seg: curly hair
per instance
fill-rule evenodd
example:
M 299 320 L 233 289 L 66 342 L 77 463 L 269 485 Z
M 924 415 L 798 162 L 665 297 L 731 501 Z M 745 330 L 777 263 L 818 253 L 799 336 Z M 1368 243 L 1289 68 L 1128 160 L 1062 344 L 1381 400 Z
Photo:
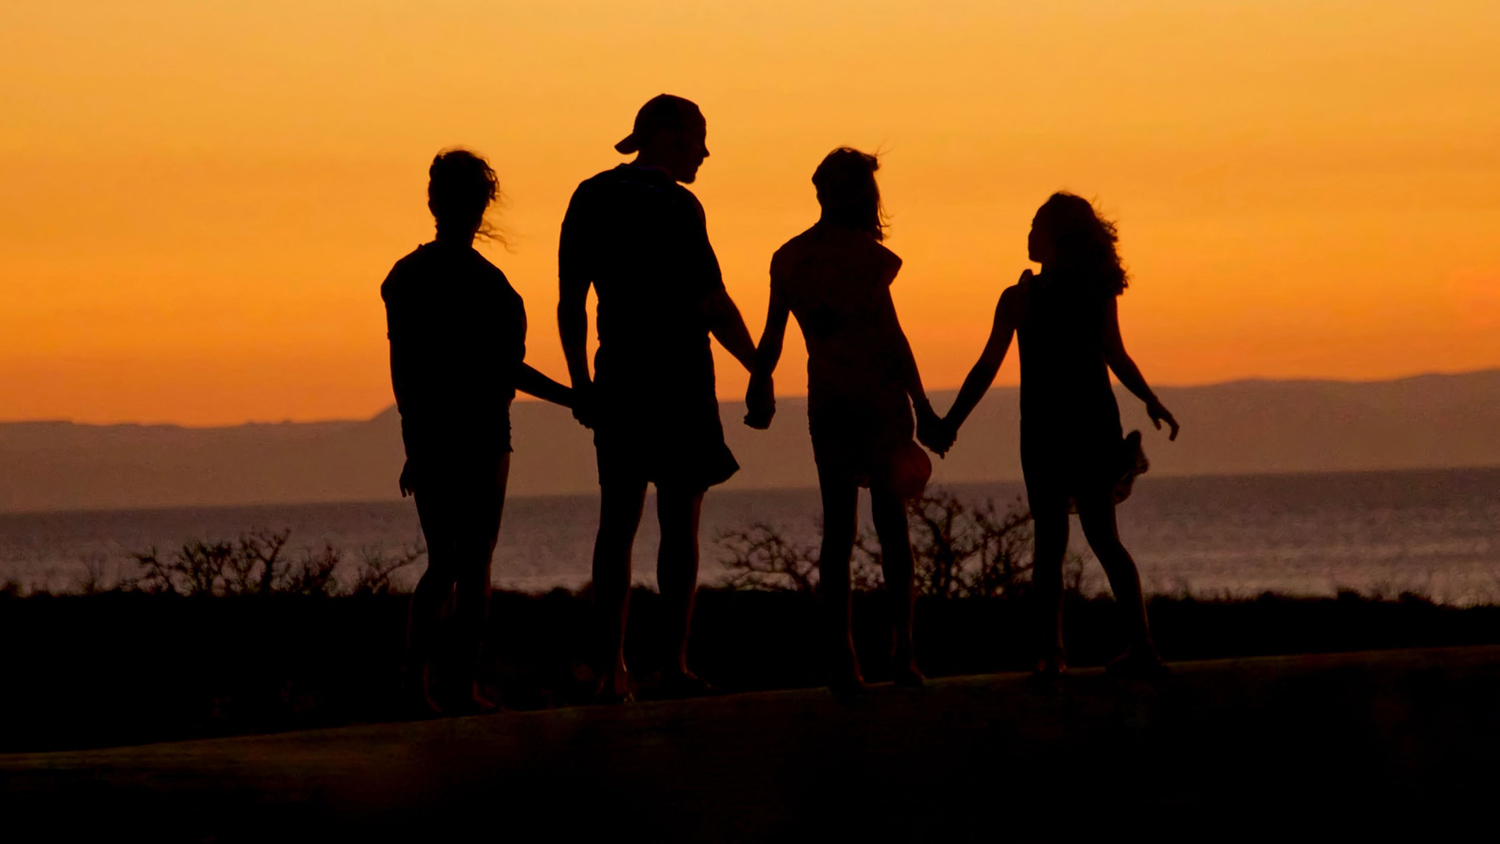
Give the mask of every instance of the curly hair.
M 887 223 L 874 173 L 880 168 L 877 156 L 846 147 L 840 147 L 829 153 L 815 170 L 812 178 L 825 221 L 865 232 L 878 241 L 883 240 Z
M 1096 283 L 1111 295 L 1120 295 L 1128 287 L 1128 274 L 1121 262 L 1117 249 L 1118 237 L 1115 224 L 1100 215 L 1089 201 L 1072 193 L 1061 191 L 1052 195 L 1037 212 L 1034 225 L 1051 242 L 1058 266 L 1065 274 Z
M 439 235 L 450 234 L 462 236 L 471 232 L 487 238 L 499 240 L 499 235 L 485 220 L 486 210 L 501 197 L 495 172 L 482 156 L 461 147 L 440 151 L 429 166 L 428 205 L 434 216 Z

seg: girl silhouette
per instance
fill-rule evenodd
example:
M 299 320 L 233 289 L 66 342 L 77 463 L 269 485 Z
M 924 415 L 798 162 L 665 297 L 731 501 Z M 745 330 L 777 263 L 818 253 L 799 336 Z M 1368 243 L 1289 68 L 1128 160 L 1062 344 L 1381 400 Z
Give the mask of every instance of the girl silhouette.
M 463 149 L 440 152 L 429 168 L 428 205 L 436 221 L 436 237 L 398 261 L 380 288 L 387 310 L 392 380 L 407 458 L 399 483 L 402 495 L 413 494 L 427 546 L 429 565 L 413 593 L 409 617 L 405 696 L 408 708 L 425 713 L 481 711 L 496 708 L 481 692 L 475 678 L 490 594 L 490 565 L 499 530 L 511 453 L 509 408 L 517 389 L 564 406 L 571 405 L 570 391 L 524 363 L 526 324 L 524 304 L 503 273 L 472 247 L 475 236 L 486 231 L 484 214 L 497 195 L 496 176 L 484 158 Z M 441 609 L 453 595 L 460 653 L 454 655 L 452 681 L 445 691 L 436 695 L 428 676 L 434 635 Z
M 923 678 L 915 663 L 912 636 L 913 560 L 909 541 L 906 502 L 921 493 L 931 472 L 931 462 L 913 440 L 913 406 L 924 435 L 938 422 L 926 397 L 909 344 L 899 324 L 889 289 L 901 265 L 900 259 L 881 244 L 885 227 L 876 180 L 877 158 L 845 147 L 829 153 L 812 176 L 822 210 L 819 222 L 778 249 L 772 260 L 769 311 L 747 397 L 747 425 L 768 428 L 774 411 L 773 373 L 781 353 L 789 313 L 796 315 L 808 349 L 808 414 L 823 504 L 823 538 L 819 560 L 820 584 L 832 650 L 831 687 L 838 693 L 856 692 L 864 685 L 851 634 L 850 560 L 857 530 L 858 488 L 870 488 L 873 519 L 881 545 L 885 587 L 894 623 L 894 680 L 903 685 L 921 685 Z
M 1127 627 L 1130 645 L 1110 666 L 1113 671 L 1147 676 L 1165 672 L 1151 639 L 1137 569 L 1117 532 L 1115 506 L 1142 465 L 1138 434 L 1122 440 L 1119 413 L 1108 374 L 1112 370 L 1123 385 L 1143 401 L 1157 430 L 1166 421 L 1174 441 L 1180 426 L 1155 395 L 1122 345 L 1116 300 L 1128 283 L 1117 254 L 1115 226 L 1097 215 L 1089 201 L 1061 191 L 1051 196 L 1035 215 L 1028 240 L 1029 259 L 1042 264 L 1040 275 L 1026 269 L 1018 283 L 1001 293 L 990 338 L 943 423 L 943 451 L 993 381 L 1014 335 L 1018 335 L 1021 361 L 1021 447 L 1023 471 L 1035 530 L 1033 585 L 1038 616 L 1039 652 L 1037 672 L 1054 676 L 1065 668 L 1062 638 L 1062 564 L 1067 547 L 1069 510 L 1075 506 L 1088 543 L 1104 568 Z

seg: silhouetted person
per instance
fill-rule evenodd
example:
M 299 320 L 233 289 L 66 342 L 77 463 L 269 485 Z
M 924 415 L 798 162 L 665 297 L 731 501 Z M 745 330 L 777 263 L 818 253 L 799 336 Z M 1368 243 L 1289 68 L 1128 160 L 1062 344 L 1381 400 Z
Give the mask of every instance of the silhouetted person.
M 875 173 L 879 164 L 874 156 L 843 147 L 828 154 L 812 176 L 822 210 L 819 222 L 781 247 L 772 258 L 769 312 L 747 398 L 747 425 L 768 428 L 774 411 L 773 373 L 781 354 L 789 313 L 795 315 L 805 337 L 808 354 L 808 421 L 818 470 L 823 508 L 823 538 L 818 565 L 832 661 L 829 684 L 837 692 L 857 691 L 864 683 L 852 640 L 850 562 L 856 536 L 859 487 L 870 488 L 873 519 L 881 546 L 885 585 L 894 625 L 894 678 L 898 684 L 921 685 L 923 678 L 915 663 L 912 635 L 913 560 L 908 533 L 907 501 L 921 494 L 931 473 L 931 462 L 914 440 L 913 406 L 924 434 L 938 421 L 927 399 L 907 338 L 900 326 L 889 290 L 902 261 L 881 243 L 885 228 Z
M 656 485 L 661 538 L 657 569 L 668 649 L 661 692 L 674 696 L 704 693 L 709 688 L 687 668 L 686 647 L 697 577 L 699 516 L 705 489 L 728 479 L 739 467 L 723 440 L 709 337 L 711 332 L 747 368 L 753 365 L 754 345 L 735 305 L 726 292 L 698 199 L 680 183 L 692 183 L 707 154 L 705 120 L 696 105 L 682 98 L 660 94 L 639 109 L 632 133 L 615 146 L 620 153 L 638 153 L 636 159 L 583 181 L 573 195 L 562 228 L 559 255 L 559 328 L 576 398 L 575 417 L 594 430 L 601 495 L 600 520 L 593 561 L 593 589 L 602 645 L 599 695 L 602 700 L 625 700 L 633 694 L 623 649 L 631 576 L 631 553 L 648 483 Z M 586 299 L 591 284 L 598 296 L 598 348 L 591 377 L 586 356 L 587 326 Z
M 1001 293 L 988 343 L 944 421 L 943 449 L 992 383 L 1015 333 L 1021 360 L 1021 457 L 1035 533 L 1033 583 L 1039 626 L 1038 673 L 1055 675 L 1065 668 L 1062 634 L 1062 565 L 1067 548 L 1069 508 L 1075 505 L 1087 540 L 1105 570 L 1128 629 L 1129 647 L 1110 667 L 1117 672 L 1147 676 L 1165 671 L 1151 639 L 1137 568 L 1118 536 L 1115 510 L 1117 491 L 1141 469 L 1138 434 L 1125 440 L 1109 375 L 1111 369 L 1126 388 L 1143 400 L 1157 429 L 1165 420 L 1175 441 L 1179 425 L 1154 394 L 1124 348 L 1118 322 L 1117 299 L 1128 283 L 1117 254 L 1115 228 L 1079 196 L 1059 192 L 1050 197 L 1034 217 L 1028 240 L 1029 258 L 1041 265 L 1041 274 L 1024 271 L 1019 282 Z
M 490 591 L 490 565 L 499 530 L 511 453 L 509 409 L 517 389 L 562 405 L 570 405 L 570 390 L 524 364 L 526 319 L 523 302 L 501 271 L 472 248 L 473 239 L 483 228 L 485 211 L 498 194 L 495 174 L 483 158 L 462 149 L 442 152 L 431 162 L 427 202 L 436 222 L 436 237 L 397 262 L 380 288 L 387 310 L 393 388 L 400 414 L 407 461 L 400 479 L 401 492 L 413 494 L 428 551 L 429 566 L 416 587 L 410 607 L 406 685 L 407 706 L 432 712 L 494 709 L 481 694 L 475 679 Z M 435 695 L 429 680 L 432 642 L 440 611 L 452 594 L 453 598 L 463 651 L 455 662 L 461 672 L 451 688 Z

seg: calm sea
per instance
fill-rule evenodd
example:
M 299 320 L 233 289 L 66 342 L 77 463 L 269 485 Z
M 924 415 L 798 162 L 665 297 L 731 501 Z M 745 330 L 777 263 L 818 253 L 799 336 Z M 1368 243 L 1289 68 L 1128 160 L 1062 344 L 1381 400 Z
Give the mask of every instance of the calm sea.
M 1210 597 L 1252 595 L 1268 590 L 1291 594 L 1328 595 L 1344 587 L 1382 596 L 1413 589 L 1454 605 L 1500 601 L 1500 469 L 1399 472 L 1215 477 L 1144 477 L 1120 511 L 1121 534 L 1138 561 L 1148 592 Z M 0 515 L 0 582 L 15 581 L 25 589 L 74 589 L 93 569 L 107 584 L 134 572 L 129 554 L 152 547 L 168 552 L 189 540 L 232 539 L 251 529 L 290 529 L 293 549 L 334 545 L 354 561 L 362 553 L 390 553 L 421 540 L 412 503 L 388 502 Z M 529 591 L 579 587 L 587 581 L 598 499 L 580 496 L 511 499 L 508 503 L 493 575 L 498 586 Z M 818 502 L 816 490 L 711 491 L 704 506 L 702 582 L 711 583 L 722 577 L 718 534 L 765 521 L 798 541 L 816 543 Z M 636 580 L 651 582 L 657 533 L 650 501 L 636 548 Z M 950 486 L 963 499 L 1008 502 L 1023 492 L 1014 482 Z M 1074 522 L 1073 548 L 1088 559 L 1086 588 L 1102 589 L 1103 576 L 1089 555 Z M 415 567 L 404 575 L 410 582 L 421 570 Z

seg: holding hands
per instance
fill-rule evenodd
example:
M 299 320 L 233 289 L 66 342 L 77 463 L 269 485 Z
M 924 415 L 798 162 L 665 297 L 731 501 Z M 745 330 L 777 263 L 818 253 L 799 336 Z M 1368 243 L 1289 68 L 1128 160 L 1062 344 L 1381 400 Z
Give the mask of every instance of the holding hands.
M 753 429 L 762 430 L 768 429 L 775 413 L 774 382 L 772 376 L 756 372 L 750 379 L 746 397 L 747 413 L 744 419 L 745 424 Z
M 595 420 L 594 385 L 589 381 L 578 382 L 572 387 L 571 402 L 572 413 L 576 421 L 586 428 L 594 429 Z
M 945 419 L 938 417 L 931 407 L 925 404 L 916 408 L 918 441 L 931 451 L 943 457 L 952 446 L 956 438 L 956 432 Z

